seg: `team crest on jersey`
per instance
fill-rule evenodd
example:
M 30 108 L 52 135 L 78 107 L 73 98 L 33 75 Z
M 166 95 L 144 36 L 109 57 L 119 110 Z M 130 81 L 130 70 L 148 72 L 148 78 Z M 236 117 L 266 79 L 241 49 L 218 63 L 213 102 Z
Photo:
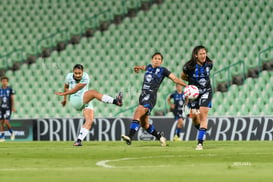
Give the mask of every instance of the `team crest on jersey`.
M 155 72 L 155 74 L 157 74 L 161 71 L 160 70 L 158 67 Z
M 145 76 L 145 78 L 147 82 L 151 82 L 152 80 L 152 75 L 148 74 Z
M 198 83 L 203 86 L 205 86 L 207 81 L 205 81 L 207 80 L 203 78 L 199 80 Z
M 183 101 L 181 99 L 179 102 L 179 105 L 183 105 Z
M 209 76 L 210 68 L 208 67 L 206 67 L 206 71 L 208 76 Z

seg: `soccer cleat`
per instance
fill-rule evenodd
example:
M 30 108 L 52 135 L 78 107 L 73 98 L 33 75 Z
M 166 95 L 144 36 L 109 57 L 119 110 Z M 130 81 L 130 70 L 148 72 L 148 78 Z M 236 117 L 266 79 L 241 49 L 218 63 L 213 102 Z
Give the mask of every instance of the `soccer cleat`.
M 13 132 L 10 137 L 11 140 L 15 140 L 15 134 Z
M 77 141 L 72 145 L 75 146 L 82 146 L 82 143 L 78 141 Z
M 162 131 L 160 134 L 161 136 L 159 140 L 162 147 L 165 147 L 166 145 L 166 137 L 165 139 L 164 134 Z
M 131 145 L 131 141 L 132 142 L 130 137 L 126 136 L 127 135 L 123 135 L 121 136 L 123 140 L 128 144 L 126 145 Z
M 122 106 L 123 105 L 122 98 L 123 100 L 123 96 L 122 92 L 119 92 L 119 93 L 114 102 L 114 104 L 118 106 Z
M 203 150 L 203 145 L 199 143 L 198 145 L 197 145 L 195 150 Z
M 160 143 L 162 147 L 165 147 L 166 145 L 166 138 L 162 136 L 160 138 Z
M 177 142 L 175 141 L 181 141 L 181 138 L 176 135 L 173 137 L 173 141 Z
M 5 138 L 0 138 L 0 142 L 5 142 Z

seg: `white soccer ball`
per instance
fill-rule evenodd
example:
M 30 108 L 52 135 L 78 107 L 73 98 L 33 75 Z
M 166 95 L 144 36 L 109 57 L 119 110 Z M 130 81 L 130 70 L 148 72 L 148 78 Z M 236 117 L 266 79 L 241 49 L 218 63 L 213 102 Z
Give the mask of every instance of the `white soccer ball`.
M 199 92 L 198 88 L 194 85 L 189 85 L 185 87 L 184 92 L 184 96 L 189 99 L 195 99 L 199 96 Z

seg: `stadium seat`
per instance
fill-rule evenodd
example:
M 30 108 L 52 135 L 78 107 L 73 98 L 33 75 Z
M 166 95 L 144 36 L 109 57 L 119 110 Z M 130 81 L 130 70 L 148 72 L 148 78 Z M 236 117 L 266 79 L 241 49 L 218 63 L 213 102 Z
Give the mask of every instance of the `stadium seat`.
M 156 51 L 161 51 L 164 56 L 164 65 L 178 76 L 180 76 L 183 64 L 190 59 L 192 48 L 198 44 L 204 44 L 209 50 L 208 54 L 214 61 L 214 67 L 213 71 L 217 71 L 239 60 L 245 60 L 247 68 L 257 66 L 258 52 L 268 47 L 272 40 L 270 25 L 272 4 L 266 1 L 260 2 L 243 0 L 238 2 L 234 0 L 217 2 L 206 0 L 201 2 L 193 1 L 165 1 L 160 5 L 152 5 L 149 11 L 141 11 L 133 18 L 125 17 L 120 25 L 112 25 L 103 33 L 98 31 L 90 39 L 82 38 L 80 44 L 74 45 L 69 44 L 63 52 L 52 52 L 51 57 L 44 60 L 39 58 L 35 64 L 30 66 L 22 65 L 20 71 L 7 73 L 15 90 L 25 90 L 28 97 L 38 91 L 27 93 L 28 88 L 38 87 L 47 95 L 43 99 L 52 97 L 52 92 L 56 90 L 62 90 L 65 74 L 71 71 L 74 64 L 78 62 L 84 64 L 91 78 L 90 88 L 94 88 L 113 96 L 120 90 L 130 93 L 124 105 L 124 109 L 129 108 L 137 104 L 138 97 L 141 87 L 143 75 L 133 73 L 132 68 L 135 65 L 149 64 L 152 54 Z M 69 28 L 69 35 L 81 32 L 79 25 L 81 21 L 110 7 L 119 14 L 123 11 L 120 7 L 121 1 L 108 1 L 104 0 L 86 1 L 72 1 L 74 0 L 47 2 L 43 3 L 28 0 L 24 1 L 9 1 L 0 6 L 2 15 L 0 19 L 2 23 L 0 32 L 1 46 L 1 55 L 13 50 L 15 46 L 20 45 L 30 54 L 35 53 L 37 40 L 55 31 Z M 231 86 L 228 92 L 221 94 L 215 93 L 213 100 L 214 105 L 209 114 L 214 115 L 247 115 L 260 112 L 269 114 L 269 101 L 262 98 L 270 98 L 267 91 L 258 92 L 256 88 L 260 87 L 273 90 L 267 83 L 273 74 L 261 73 L 259 80 L 247 79 L 242 87 Z M 62 108 L 53 99 L 48 102 L 43 110 L 51 116 L 61 117 L 82 116 L 70 107 Z M 158 102 L 155 110 L 164 110 L 165 104 L 164 96 L 173 91 L 174 85 L 171 81 L 165 80 L 160 88 Z M 111 116 L 123 109 L 105 105 L 96 101 L 96 116 Z M 26 110 L 20 109 L 13 117 L 20 117 L 29 116 L 46 117 L 45 113 L 39 112 L 32 109 L 25 116 Z M 249 105 L 253 104 L 259 95 L 264 96 L 257 100 L 258 105 L 266 104 L 266 109 L 255 108 L 255 112 Z M 140 1 L 129 1 L 125 3 L 130 9 Z M 133 111 L 129 110 L 120 114 L 124 116 L 131 116 Z M 24 106 L 25 98 L 17 97 L 19 104 Z M 234 68 L 233 73 L 240 73 L 240 68 Z M 29 106 L 34 106 L 35 102 L 29 99 Z M 250 94 L 251 98 L 245 100 Z M 203 6 L 195 6 L 199 3 Z M 4 63 L 0 62 L 0 68 Z M 197 11 L 202 13 L 196 15 Z

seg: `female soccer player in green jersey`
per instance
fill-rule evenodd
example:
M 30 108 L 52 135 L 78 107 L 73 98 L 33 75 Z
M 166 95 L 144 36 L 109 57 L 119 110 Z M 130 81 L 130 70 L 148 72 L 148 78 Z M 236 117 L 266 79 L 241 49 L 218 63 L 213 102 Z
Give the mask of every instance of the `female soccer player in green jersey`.
M 107 95 L 102 94 L 95 90 L 88 90 L 89 81 L 89 77 L 87 73 L 83 71 L 84 69 L 82 65 L 81 64 L 77 64 L 73 67 L 73 71 L 72 73 L 68 73 L 65 79 L 64 90 L 64 92 L 55 92 L 55 94 L 60 96 L 64 96 L 63 101 L 60 103 L 64 106 L 66 105 L 67 101 L 67 95 L 70 95 L 69 101 L 74 108 L 79 111 L 83 111 L 84 119 L 85 117 L 85 122 L 81 129 L 77 140 L 74 144 L 74 146 L 82 146 L 82 140 L 85 138 L 89 131 L 92 125 L 94 118 L 94 110 L 91 100 L 96 99 L 105 103 L 107 103 L 114 104 L 118 106 L 122 106 L 122 95 L 120 92 L 118 95 L 115 99 Z

